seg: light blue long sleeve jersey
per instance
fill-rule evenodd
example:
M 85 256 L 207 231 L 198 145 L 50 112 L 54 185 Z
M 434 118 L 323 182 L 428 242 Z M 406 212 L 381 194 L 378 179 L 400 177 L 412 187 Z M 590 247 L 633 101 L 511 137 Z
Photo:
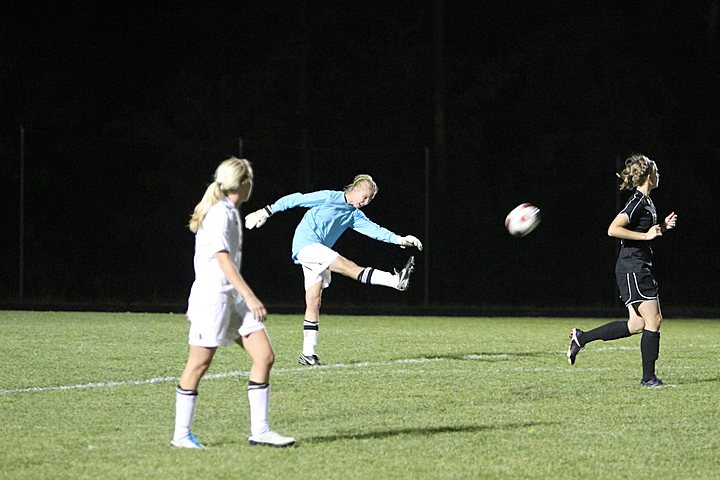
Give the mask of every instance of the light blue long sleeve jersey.
M 295 193 L 284 196 L 270 206 L 273 214 L 297 207 L 309 208 L 298 225 L 293 238 L 292 249 L 292 258 L 297 264 L 297 255 L 300 250 L 310 244 L 319 243 L 332 248 L 340 236 L 349 228 L 369 237 L 377 240 L 395 244 L 399 243 L 399 236 L 387 229 L 373 222 L 359 209 L 349 204 L 345 200 L 344 192 L 325 190 L 305 194 Z

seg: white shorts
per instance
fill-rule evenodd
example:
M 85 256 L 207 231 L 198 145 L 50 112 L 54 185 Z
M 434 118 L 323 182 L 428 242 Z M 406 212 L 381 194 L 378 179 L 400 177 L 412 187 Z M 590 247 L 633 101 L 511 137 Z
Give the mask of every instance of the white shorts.
M 230 298 L 230 302 L 217 302 L 207 303 L 190 301 L 187 314 L 190 324 L 188 341 L 190 345 L 210 348 L 230 345 L 241 336 L 246 337 L 254 332 L 265 329 L 264 323 L 260 322 L 247 307 L 243 296 L 237 295 Z
M 327 288 L 331 282 L 331 274 L 329 266 L 340 254 L 326 246 L 319 243 L 315 243 L 302 248 L 298 253 L 296 257 L 296 262 L 302 266 L 304 277 L 304 285 L 306 290 L 319 282 L 323 281 L 322 288 Z

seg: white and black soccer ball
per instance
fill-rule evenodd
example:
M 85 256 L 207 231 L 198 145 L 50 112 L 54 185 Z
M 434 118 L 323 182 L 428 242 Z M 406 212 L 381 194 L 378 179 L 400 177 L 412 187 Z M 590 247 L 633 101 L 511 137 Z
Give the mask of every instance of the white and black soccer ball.
M 540 209 L 537 207 L 529 203 L 522 203 L 512 210 L 507 216 L 505 220 L 505 226 L 507 230 L 512 236 L 519 237 L 523 237 L 527 235 L 537 228 L 541 220 Z

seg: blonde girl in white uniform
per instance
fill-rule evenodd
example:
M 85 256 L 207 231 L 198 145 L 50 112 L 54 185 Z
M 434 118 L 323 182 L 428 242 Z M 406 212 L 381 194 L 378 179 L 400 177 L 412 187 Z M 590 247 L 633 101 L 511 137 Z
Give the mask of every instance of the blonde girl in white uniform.
M 232 157 L 222 162 L 216 169 L 213 182 L 208 187 L 202 199 L 195 208 L 189 223 L 189 229 L 196 234 L 194 262 L 195 278 L 188 301 L 189 337 L 189 353 L 187 362 L 176 389 L 176 411 L 175 426 L 171 445 L 180 448 L 206 448 L 192 433 L 192 424 L 197 402 L 199 383 L 209 367 L 218 347 L 235 343 L 244 348 L 252 360 L 247 389 L 250 409 L 250 444 L 282 447 L 294 444 L 296 439 L 283 436 L 271 430 L 268 419 L 270 393 L 269 378 L 274 359 L 274 352 L 263 322 L 267 314 L 266 309 L 240 273 L 241 258 L 242 228 L 238 207 L 249 199 L 253 185 L 253 172 L 249 161 Z

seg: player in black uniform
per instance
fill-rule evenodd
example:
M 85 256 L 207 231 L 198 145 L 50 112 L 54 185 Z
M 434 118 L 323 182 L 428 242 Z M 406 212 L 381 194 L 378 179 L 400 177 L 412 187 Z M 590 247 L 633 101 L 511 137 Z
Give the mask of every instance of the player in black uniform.
M 616 265 L 616 277 L 621 299 L 628 308 L 630 318 L 626 321 L 614 321 L 588 331 L 573 328 L 570 332 L 570 346 L 567 354 L 569 363 L 573 365 L 579 352 L 590 342 L 601 339 L 605 341 L 628 337 L 643 332 L 640 343 L 643 371 L 641 385 L 647 387 L 663 386 L 663 382 L 656 376 L 655 365 L 659 352 L 660 327 L 662 320 L 658 294 L 658 286 L 652 274 L 652 250 L 651 241 L 676 225 L 677 216 L 674 211 L 658 224 L 656 208 L 650 197 L 650 191 L 659 186 L 659 173 L 656 163 L 641 154 L 634 154 L 625 160 L 625 168 L 617 175 L 621 179 L 620 190 L 635 190 L 625 206 L 612 221 L 608 229 L 608 236 L 621 239 L 621 246 Z

